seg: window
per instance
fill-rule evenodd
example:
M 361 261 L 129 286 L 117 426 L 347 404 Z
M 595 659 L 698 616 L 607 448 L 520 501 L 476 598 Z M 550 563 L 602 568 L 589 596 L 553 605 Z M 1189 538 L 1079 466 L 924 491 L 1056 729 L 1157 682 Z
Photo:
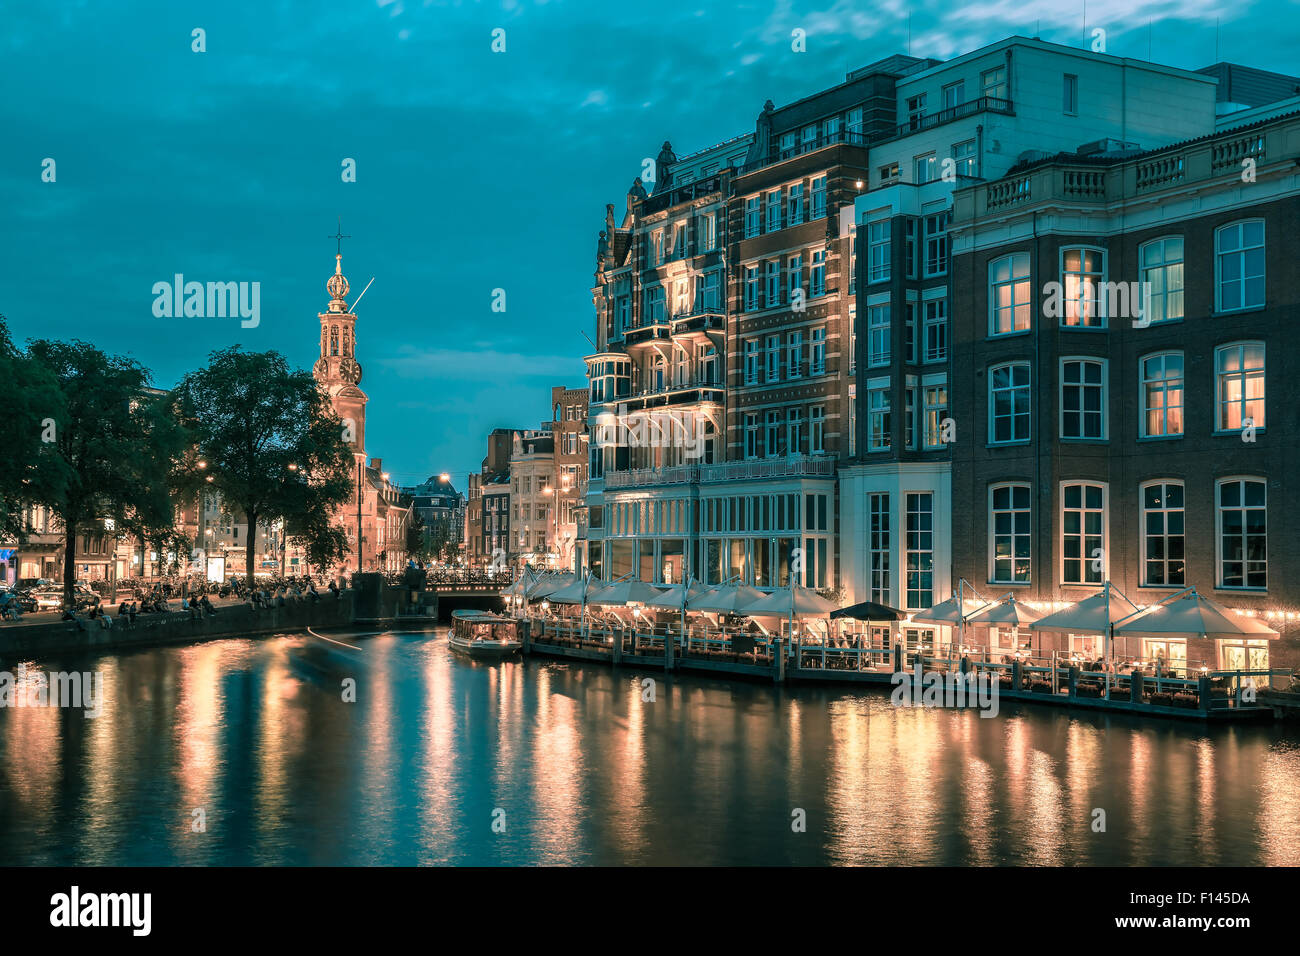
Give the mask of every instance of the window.
M 856 225 L 850 225 L 850 242 L 849 265 L 848 269 L 849 289 L 850 294 L 856 293 L 856 286 L 858 254 L 858 230 Z
M 758 413 L 746 413 L 744 419 L 745 423 L 744 430 L 744 454 L 747 459 L 757 458 L 760 426 Z
M 1143 244 L 1140 248 L 1140 267 L 1143 297 L 1142 304 L 1143 308 L 1142 317 L 1148 323 L 1184 319 L 1184 239 L 1180 236 L 1160 239 Z
M 778 189 L 768 192 L 767 197 L 767 223 L 766 228 L 769 233 L 782 228 L 782 217 L 783 205 L 782 190 Z
M 696 300 L 695 305 L 696 311 L 715 311 L 720 308 L 721 298 L 720 294 L 721 276 L 721 270 L 713 270 L 701 274 L 696 281 Z
M 826 340 L 826 330 L 824 326 L 811 330 L 811 348 L 810 375 L 814 376 L 824 374 L 825 370 Z
M 943 103 L 943 110 L 952 109 L 960 105 L 964 102 L 964 82 L 958 80 L 958 82 L 942 87 Z
M 1221 480 L 1217 485 L 1218 567 L 1218 586 L 1222 588 L 1242 588 L 1263 589 L 1267 588 L 1267 553 L 1266 486 L 1264 480 L 1255 478 Z
M 905 304 L 906 312 L 904 336 L 904 353 L 905 361 L 909 364 L 918 364 L 917 335 L 917 330 L 919 303 L 910 297 Z M 909 292 L 909 296 L 913 294 Z
M 908 114 L 908 121 L 912 130 L 918 129 L 925 114 L 926 102 L 927 98 L 926 94 L 919 94 L 919 95 L 908 98 L 907 104 Z
M 815 147 L 817 140 L 817 125 L 810 125 L 804 127 L 801 132 L 801 143 L 805 152 Z
M 887 605 L 892 601 L 890 576 L 891 564 L 891 514 L 889 493 L 879 492 L 868 495 L 870 571 L 869 576 L 870 600 Z
M 788 204 L 787 215 L 789 226 L 795 226 L 801 224 L 804 219 L 804 192 L 802 183 L 792 184 L 788 189 Z
M 661 286 L 651 286 L 646 293 L 646 324 L 659 324 L 664 321 L 665 309 L 665 289 Z
M 1263 307 L 1265 298 L 1264 224 L 1262 220 L 1250 220 L 1222 227 L 1216 231 L 1216 297 L 1217 311 L 1222 312 Z
M 686 221 L 675 224 L 673 232 L 673 241 L 671 253 L 673 258 L 680 259 L 684 258 L 688 255 L 687 244 L 687 239 L 688 231 Z
M 825 405 L 815 405 L 810 408 L 810 415 L 809 454 L 825 454 Z
M 863 107 L 856 107 L 849 110 L 846 115 L 846 130 L 850 135 L 851 138 L 853 134 L 860 134 L 862 130 L 863 120 Z
M 1106 440 L 1106 360 L 1066 358 L 1061 362 L 1061 414 L 1060 437 L 1066 439 Z
M 759 379 L 760 359 L 760 347 L 759 342 L 755 337 L 744 341 L 743 381 L 745 385 L 757 384 Z
M 1029 583 L 1031 579 L 1031 562 L 1030 488 L 1027 484 L 1011 483 L 991 486 L 990 491 L 990 517 L 989 522 L 990 548 L 990 582 L 1012 584 Z
M 779 142 L 780 154 L 780 158 L 784 159 L 795 155 L 796 139 L 796 133 L 792 131 L 781 134 Z
M 779 381 L 780 353 L 780 337 L 776 335 L 769 335 L 766 339 L 766 379 L 768 383 Z
M 827 143 L 834 143 L 839 141 L 841 122 L 840 118 L 837 116 L 826 119 L 823 125 L 824 141 Z
M 813 179 L 811 184 L 812 206 L 811 219 L 825 218 L 827 207 L 827 181 L 825 175 Z
M 899 178 L 900 172 L 899 162 L 895 162 L 879 167 L 879 179 L 882 184 L 895 181 Z
M 1106 578 L 1106 533 L 1105 486 L 1093 483 L 1070 483 L 1062 486 L 1062 584 L 1100 584 Z
M 1153 587 L 1181 587 L 1185 585 L 1185 569 L 1184 488 L 1181 482 L 1157 481 L 1142 486 L 1142 585 Z
M 652 232 L 650 250 L 650 266 L 656 266 L 664 263 L 664 243 L 665 237 L 663 228 Z
M 904 221 L 905 250 L 904 252 L 905 278 L 914 279 L 918 277 L 917 267 L 918 263 L 917 246 L 917 236 L 919 228 L 919 220 L 908 216 Z
M 702 253 L 716 249 L 717 245 L 717 217 L 715 213 L 707 213 L 700 216 L 697 225 L 697 239 L 698 251 Z
M 1067 248 L 1062 251 L 1062 279 L 1065 301 L 1062 325 L 1076 327 L 1104 328 L 1106 323 L 1100 295 L 1104 278 L 1104 260 L 1102 251 L 1083 248 Z
M 916 442 L 917 391 L 914 377 L 908 375 L 904 393 L 905 400 L 904 417 L 904 447 L 908 450 L 916 450 Z
M 1184 434 L 1183 418 L 1184 360 L 1182 352 L 1167 352 L 1146 357 L 1141 360 L 1142 390 L 1142 407 L 1141 433 L 1143 437 L 1171 437 L 1180 436 Z
M 1063 112 L 1069 115 L 1078 115 L 1078 76 L 1071 74 L 1063 74 Z
M 771 308 L 782 303 L 781 290 L 781 264 L 779 259 L 767 260 L 766 267 L 766 279 L 765 306 Z
M 857 313 L 856 304 L 849 304 L 849 350 L 848 361 L 850 374 L 855 373 L 856 367 L 857 329 L 856 323 Z
M 745 265 L 744 306 L 744 311 L 755 311 L 761 308 L 761 279 L 758 265 Z
M 848 444 L 850 457 L 855 456 L 857 447 L 856 424 L 857 418 L 856 383 L 850 383 L 848 391 Z
M 775 457 L 779 452 L 779 436 L 781 419 L 779 410 L 767 410 L 765 424 L 765 453 L 767 457 Z
M 826 290 L 825 279 L 826 252 L 822 250 L 812 252 L 812 265 L 810 277 L 810 297 L 818 297 L 824 295 Z
M 787 345 L 787 378 L 801 378 L 803 363 L 803 331 L 793 331 L 788 334 Z
M 953 144 L 952 157 L 955 163 L 955 171 L 958 176 L 974 177 L 976 168 L 975 163 L 975 140 L 969 140 Z
M 1007 100 L 1006 73 L 1005 66 L 981 72 L 981 96 Z
M 802 290 L 802 255 L 791 255 L 788 259 L 787 263 L 788 277 L 788 287 L 791 301 L 793 304 L 796 300 L 795 295 L 796 291 Z
M 873 387 L 868 390 L 868 450 L 873 452 L 888 450 L 891 444 L 890 399 L 887 387 Z
M 1030 368 L 1028 363 L 1012 363 L 991 368 L 989 375 L 990 408 L 989 431 L 989 443 L 1025 442 L 1030 439 Z
M 745 238 L 751 238 L 761 234 L 761 197 L 755 196 L 746 198 L 745 207 Z
M 947 327 L 946 298 L 935 298 L 924 301 L 924 327 L 923 331 L 924 349 L 924 363 L 947 361 Z
M 936 179 L 937 161 L 937 154 L 932 152 L 914 157 L 914 182 L 919 185 L 928 183 Z
M 875 367 L 889 364 L 891 350 L 890 307 L 887 303 L 879 305 L 869 305 L 867 309 L 868 325 L 868 366 Z
M 803 426 L 802 411 L 798 408 L 790 408 L 787 413 L 787 455 L 797 455 L 802 453 Z
M 906 494 L 906 607 L 910 609 L 928 609 L 933 603 L 933 496 L 930 492 L 910 493 Z
M 1263 428 L 1265 424 L 1265 355 L 1263 342 L 1235 343 L 1215 350 L 1217 410 L 1216 431 L 1239 431 L 1247 427 Z
M 946 382 L 941 384 L 925 385 L 923 389 L 923 446 L 928 449 L 943 447 L 943 425 L 948 407 L 948 396 Z
M 868 283 L 887 281 L 890 277 L 890 224 L 888 220 L 881 220 L 867 224 L 868 242 Z
M 1016 253 L 994 260 L 990 265 L 991 335 L 996 335 L 1028 330 L 1031 324 L 1031 303 L 1030 258 L 1028 253 Z

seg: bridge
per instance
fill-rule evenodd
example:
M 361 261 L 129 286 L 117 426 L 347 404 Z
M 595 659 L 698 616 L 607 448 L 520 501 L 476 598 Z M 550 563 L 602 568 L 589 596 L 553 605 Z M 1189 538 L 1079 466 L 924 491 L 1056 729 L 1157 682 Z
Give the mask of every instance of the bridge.
M 458 568 L 454 569 L 428 569 L 426 574 L 424 591 L 434 591 L 440 597 L 499 597 L 502 590 L 508 587 L 518 579 L 520 572 L 514 569 L 505 569 L 498 571 L 479 569 Z M 396 586 L 404 585 L 404 573 L 389 575 L 389 583 Z

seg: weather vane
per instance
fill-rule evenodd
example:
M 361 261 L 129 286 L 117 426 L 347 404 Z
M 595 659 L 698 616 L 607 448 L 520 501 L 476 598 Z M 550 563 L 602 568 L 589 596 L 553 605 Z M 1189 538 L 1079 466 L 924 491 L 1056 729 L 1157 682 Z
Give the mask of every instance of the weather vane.
M 337 253 L 341 256 L 341 240 L 345 238 L 351 238 L 350 235 L 341 234 L 341 215 L 338 220 L 338 234 L 326 238 L 335 238 L 337 241 Z

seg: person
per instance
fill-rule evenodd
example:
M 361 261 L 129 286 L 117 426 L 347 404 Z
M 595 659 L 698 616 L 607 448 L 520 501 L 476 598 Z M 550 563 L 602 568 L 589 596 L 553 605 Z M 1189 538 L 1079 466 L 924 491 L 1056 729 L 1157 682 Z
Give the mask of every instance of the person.
M 329 581 L 329 589 L 335 598 L 336 599 L 339 597 L 340 593 L 336 578 Z
M 214 615 L 217 613 L 216 609 L 206 594 L 202 597 L 202 604 L 204 613 L 208 616 Z
M 130 626 L 134 626 L 135 620 L 137 613 L 137 604 L 133 600 L 128 607 L 128 618 Z
M 307 595 L 313 604 L 320 600 L 320 595 L 316 588 L 314 581 L 309 581 Z

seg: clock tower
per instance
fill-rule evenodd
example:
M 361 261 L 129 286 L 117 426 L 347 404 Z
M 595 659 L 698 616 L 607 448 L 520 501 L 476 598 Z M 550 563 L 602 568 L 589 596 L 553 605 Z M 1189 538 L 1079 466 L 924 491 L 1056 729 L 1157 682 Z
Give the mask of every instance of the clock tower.
M 368 398 L 359 387 L 363 371 L 356 359 L 355 315 L 350 311 L 346 301 L 350 283 L 342 273 L 341 252 L 336 255 L 336 271 L 328 280 L 326 286 L 331 298 L 326 311 L 318 314 L 321 326 L 320 341 L 320 355 L 313 368 L 313 376 L 330 397 L 334 410 L 345 426 L 345 438 L 350 438 L 354 453 L 359 463 L 365 462 L 365 412 Z

